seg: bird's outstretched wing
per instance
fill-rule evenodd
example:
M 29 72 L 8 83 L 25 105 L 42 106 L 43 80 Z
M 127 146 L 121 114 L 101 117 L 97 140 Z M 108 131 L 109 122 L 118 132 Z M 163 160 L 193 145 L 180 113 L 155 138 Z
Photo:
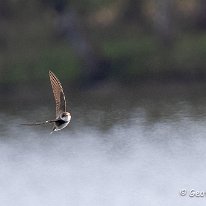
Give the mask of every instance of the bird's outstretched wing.
M 57 120 L 48 120 L 44 122 L 27 123 L 23 123 L 19 125 L 35 126 L 36 124 L 36 126 L 39 125 L 41 125 L 55 122 Z
M 32 126 L 34 126 L 46 124 L 46 122 L 40 122 L 42 123 L 39 122 L 37 123 L 23 123 L 19 125 Z
M 62 86 L 60 82 L 53 72 L 49 71 L 49 75 L 52 88 L 56 104 L 56 118 L 58 118 L 61 113 L 66 111 L 66 101 Z

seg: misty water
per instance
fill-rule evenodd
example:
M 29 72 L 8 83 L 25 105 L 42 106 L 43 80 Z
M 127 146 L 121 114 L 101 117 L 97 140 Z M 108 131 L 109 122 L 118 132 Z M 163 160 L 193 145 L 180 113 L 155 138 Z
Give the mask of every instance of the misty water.
M 194 189 L 197 192 L 206 192 L 205 180 L 206 176 L 206 109 L 205 86 L 191 88 L 171 87 L 164 92 L 164 88 L 153 88 L 123 91 L 98 94 L 93 92 L 70 95 L 69 107 L 71 107 L 72 121 L 66 129 L 50 135 L 51 126 L 30 127 L 18 125 L 21 123 L 45 120 L 54 116 L 54 104 L 51 96 L 48 102 L 41 100 L 38 106 L 24 99 L 17 103 L 19 100 L 3 102 L 0 112 L 0 204 L 8 206 L 19 205 L 24 206 L 54 206 L 58 205 L 65 206 L 71 205 L 76 206 L 117 206 L 150 205 L 155 206 L 166 205 L 170 206 L 195 205 L 205 205 L 206 199 L 205 193 L 202 197 L 189 197 L 190 190 Z M 187 190 L 187 194 L 183 196 L 179 195 L 182 189 Z

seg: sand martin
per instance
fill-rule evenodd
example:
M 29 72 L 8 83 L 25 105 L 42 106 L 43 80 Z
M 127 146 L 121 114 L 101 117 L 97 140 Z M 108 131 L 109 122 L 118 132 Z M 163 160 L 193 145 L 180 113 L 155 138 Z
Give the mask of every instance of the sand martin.
M 54 125 L 51 133 L 62 129 L 66 127 L 69 123 L 71 119 L 71 115 L 70 113 L 66 111 L 66 101 L 64 93 L 62 86 L 60 82 L 56 76 L 53 72 L 49 71 L 49 76 L 53 92 L 56 105 L 56 119 L 54 120 L 48 120 L 44 122 L 40 122 L 28 124 L 22 124 L 25 125 L 40 125 L 49 123 L 53 123 Z

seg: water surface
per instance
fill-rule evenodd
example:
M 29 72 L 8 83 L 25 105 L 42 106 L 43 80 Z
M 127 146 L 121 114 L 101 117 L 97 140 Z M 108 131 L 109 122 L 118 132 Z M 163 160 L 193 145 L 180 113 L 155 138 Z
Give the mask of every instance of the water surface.
M 24 99 L 20 104 L 15 104 L 15 101 L 3 105 L 0 111 L 0 183 L 0 199 L 1 205 L 11 206 L 16 205 L 26 206 L 63 205 L 81 206 L 85 205 L 100 206 L 166 205 L 170 206 L 195 205 L 205 205 L 206 197 L 189 197 L 190 190 L 206 192 L 205 182 L 206 174 L 206 99 L 204 95 L 204 87 L 187 88 L 180 89 L 175 87 L 166 91 L 156 88 L 121 91 L 108 94 L 98 95 L 94 92 L 73 95 L 73 100 L 69 102 L 72 109 L 72 121 L 68 128 L 52 135 L 49 134 L 51 127 L 31 127 L 19 126 L 18 123 L 30 122 L 49 118 L 53 118 L 53 101 L 44 104 L 44 100 L 39 106 L 29 104 L 28 100 Z M 182 197 L 179 193 L 182 188 L 188 191 L 186 196 Z

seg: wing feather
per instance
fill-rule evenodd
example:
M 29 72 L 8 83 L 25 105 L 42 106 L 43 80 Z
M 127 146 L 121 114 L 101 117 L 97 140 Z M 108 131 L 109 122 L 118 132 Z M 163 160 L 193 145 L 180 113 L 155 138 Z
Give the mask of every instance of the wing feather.
M 54 97 L 56 104 L 56 117 L 58 118 L 61 113 L 66 111 L 66 101 L 64 93 L 62 86 L 60 82 L 53 72 L 49 71 L 49 75 L 52 88 L 54 96 Z

